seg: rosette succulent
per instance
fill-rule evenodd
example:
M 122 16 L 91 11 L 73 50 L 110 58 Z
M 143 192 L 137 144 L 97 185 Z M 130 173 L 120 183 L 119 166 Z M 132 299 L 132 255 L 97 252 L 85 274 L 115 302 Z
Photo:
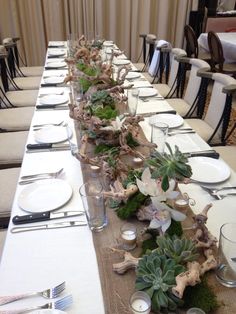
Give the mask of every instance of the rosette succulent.
M 182 264 L 196 260 L 198 258 L 199 254 L 197 254 L 197 250 L 195 245 L 191 240 L 184 237 L 180 238 L 175 235 L 171 237 L 167 235 L 162 235 L 164 236 L 158 236 L 156 239 L 157 245 L 158 243 L 158 247 L 156 250 L 157 253 L 161 255 L 165 254 L 167 258 L 171 258 L 175 260 L 176 262 L 177 263 Z
M 187 164 L 188 160 L 186 156 L 179 150 L 177 146 L 175 146 L 175 151 L 173 152 L 169 144 L 166 143 L 169 153 L 160 154 L 157 150 L 150 158 L 146 163 L 151 167 L 152 171 L 152 178 L 161 178 L 162 184 L 162 190 L 167 191 L 169 187 L 169 183 L 170 179 L 175 179 L 173 180 L 181 181 L 186 178 L 190 178 L 192 174 L 191 166 Z
M 143 290 L 148 293 L 151 299 L 152 303 L 152 307 L 153 311 L 158 311 L 162 308 L 171 310 L 175 310 L 181 302 L 181 300 L 175 297 L 171 292 L 171 288 L 176 285 L 175 277 L 186 269 L 181 265 L 177 264 L 175 260 L 168 258 L 164 255 L 158 255 L 158 253 L 154 251 L 149 255 L 145 255 L 139 262 L 137 269 L 135 288 L 138 290 Z

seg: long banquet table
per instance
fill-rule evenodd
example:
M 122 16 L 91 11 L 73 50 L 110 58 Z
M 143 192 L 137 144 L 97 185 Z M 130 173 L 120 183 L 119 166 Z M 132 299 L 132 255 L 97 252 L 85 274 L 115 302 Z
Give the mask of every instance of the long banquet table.
M 225 61 L 227 63 L 231 63 L 236 62 L 236 33 L 234 32 L 229 32 L 227 33 L 217 33 L 222 44 Z M 208 41 L 207 37 L 208 33 L 201 33 L 198 39 L 199 47 L 208 52 L 209 52 Z
M 119 236 L 119 228 L 122 223 L 113 211 L 108 209 L 108 225 L 103 232 L 93 234 L 87 226 L 61 229 L 41 230 L 12 234 L 11 230 L 14 225 L 10 222 L 0 266 L 0 296 L 33 291 L 39 291 L 66 280 L 66 294 L 73 294 L 73 305 L 66 312 L 73 314 L 129 313 L 128 300 L 134 289 L 135 273 L 131 271 L 122 276 L 115 274 L 112 270 L 112 263 L 123 260 L 118 253 L 113 253 L 111 248 L 116 247 Z M 58 211 L 75 210 L 84 210 L 79 196 L 78 189 L 83 182 L 83 174 L 80 162 L 72 156 L 71 151 L 51 152 L 25 153 L 21 171 L 21 175 L 50 170 L 65 168 L 62 178 L 70 184 L 73 190 L 72 198 Z M 227 197 L 222 200 L 215 200 L 196 184 L 180 185 L 180 190 L 187 193 L 196 201 L 196 205 L 192 207 L 193 213 L 199 213 L 207 203 L 213 203 L 213 208 L 209 211 L 208 228 L 218 238 L 220 227 L 224 222 L 236 221 L 234 195 Z M 173 147 L 176 143 L 183 152 L 189 152 L 209 149 L 208 145 L 196 134 L 184 134 L 169 137 L 168 141 Z M 43 123 L 54 123 L 64 120 L 74 130 L 74 122 L 69 118 L 68 110 L 46 110 L 36 110 L 31 125 Z M 150 112 L 169 110 L 170 106 L 167 101 L 153 100 L 149 102 L 139 102 L 138 113 Z M 44 304 L 48 301 L 39 296 L 35 296 L 0 307 L 0 310 L 24 308 L 28 306 Z M 18 197 L 25 186 L 18 185 L 12 210 L 12 216 L 27 214 L 18 207 Z M 232 294 L 234 290 L 228 290 L 227 305 L 217 313 L 235 313 Z M 148 139 L 151 131 L 147 118 L 141 124 L 144 133 Z M 236 185 L 236 174 L 231 170 L 231 176 L 224 185 Z M 44 75 L 51 75 L 53 71 L 59 74 L 65 74 L 66 70 L 45 70 Z M 52 91 L 47 87 L 40 89 L 38 103 L 42 94 Z M 34 133 L 31 126 L 28 143 L 34 143 Z M 55 87 L 53 92 L 63 88 L 64 94 L 69 93 L 69 87 Z M 225 292 L 219 295 L 220 300 L 225 300 Z M 77 217 L 69 220 L 81 220 L 81 217 Z M 75 141 L 75 133 L 71 141 Z M 138 249 L 134 253 L 137 257 Z

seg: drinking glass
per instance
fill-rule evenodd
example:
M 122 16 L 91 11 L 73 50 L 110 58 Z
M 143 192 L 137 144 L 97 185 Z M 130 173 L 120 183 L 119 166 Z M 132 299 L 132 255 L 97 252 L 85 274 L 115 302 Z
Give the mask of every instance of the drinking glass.
M 157 145 L 156 151 L 157 150 L 159 153 L 164 154 L 165 144 L 168 132 L 168 125 L 165 123 L 160 122 L 156 122 L 154 121 L 151 125 L 152 128 L 151 133 L 151 142 Z
M 79 188 L 79 192 L 82 200 L 86 216 L 88 223 L 89 226 L 92 231 L 98 232 L 103 230 L 107 223 L 105 204 L 105 202 L 103 194 L 103 187 L 100 181 L 95 179 L 91 179 L 85 183 Z
M 83 100 L 84 96 L 83 91 L 83 87 L 80 82 L 79 80 L 75 80 L 77 81 L 73 81 L 71 82 L 71 86 L 72 98 L 73 100 L 76 105 L 80 105 L 78 104 Z
M 128 91 L 128 103 L 129 111 L 132 116 L 135 116 L 137 111 L 138 104 L 140 91 L 138 88 L 133 88 L 129 90 Z
M 226 223 L 221 226 L 220 231 L 220 236 L 218 254 L 218 266 L 216 270 L 216 277 L 221 284 L 227 287 L 236 287 L 236 223 Z

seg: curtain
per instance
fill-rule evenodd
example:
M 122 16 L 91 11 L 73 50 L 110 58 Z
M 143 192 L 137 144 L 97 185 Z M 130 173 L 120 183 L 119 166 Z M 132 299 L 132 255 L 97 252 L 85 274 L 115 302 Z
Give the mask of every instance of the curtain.
M 113 40 L 126 54 L 134 63 L 139 55 L 142 42 L 138 35 L 142 33 L 151 33 L 156 35 L 158 39 L 164 39 L 170 42 L 173 47 L 183 47 L 183 27 L 188 22 L 189 12 L 195 4 L 196 0 L 19 0 L 0 0 L 1 4 L 0 19 L 0 40 L 9 37 L 20 37 L 20 51 L 26 58 L 28 65 L 42 65 L 44 61 L 48 41 L 53 40 L 66 40 L 69 33 L 80 35 L 84 34 L 89 38 L 97 36 L 109 40 Z

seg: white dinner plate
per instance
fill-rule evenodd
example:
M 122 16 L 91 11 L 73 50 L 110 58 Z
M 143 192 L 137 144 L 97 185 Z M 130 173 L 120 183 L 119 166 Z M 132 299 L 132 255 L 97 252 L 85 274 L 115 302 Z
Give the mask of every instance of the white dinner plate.
M 135 79 L 140 77 L 142 75 L 138 72 L 128 72 L 128 73 L 125 78 L 129 80 L 130 79 Z
M 113 41 L 104 41 L 103 44 L 104 47 L 113 47 L 114 45 Z
M 64 77 L 57 76 L 55 77 L 49 77 L 44 79 L 44 83 L 49 84 L 60 84 L 64 82 Z
M 193 172 L 191 179 L 204 183 L 218 183 L 224 181 L 229 178 L 230 174 L 230 169 L 228 165 L 223 161 L 218 159 L 214 159 L 209 157 L 191 157 L 193 158 L 189 158 L 189 162 L 188 162 L 192 169 L 192 174 Z
M 34 311 L 34 314 L 66 314 L 66 312 L 60 310 L 54 309 L 42 309 L 40 310 Z
M 63 68 L 67 66 L 68 65 L 64 62 L 55 62 L 49 61 L 48 63 L 47 61 L 46 67 L 51 68 Z
M 149 97 L 156 96 L 157 94 L 157 90 L 153 88 L 140 88 L 139 98 L 140 97 Z
M 64 56 L 65 54 L 65 50 L 59 49 L 55 49 L 53 50 L 49 50 L 48 53 L 49 56 Z
M 52 47 L 62 47 L 63 46 L 64 47 L 65 46 L 64 42 L 56 41 L 51 41 L 50 43 L 49 41 L 49 46 Z
M 25 211 L 32 213 L 35 213 L 54 210 L 62 206 L 68 202 L 72 195 L 72 189 L 70 185 L 66 181 L 59 179 L 46 179 L 48 180 L 43 180 L 35 182 L 27 186 L 23 189 L 19 195 L 18 200 L 18 206 Z
M 184 121 L 182 117 L 178 115 L 170 114 L 156 114 L 158 115 L 151 116 L 149 120 L 149 123 L 152 124 L 158 122 L 165 123 L 167 124 L 169 128 L 174 128 L 178 127 L 182 125 Z
M 68 96 L 69 95 L 48 95 L 41 97 L 39 100 L 40 104 L 45 105 L 58 105 L 66 103 L 69 101 Z
M 114 65 L 118 66 L 122 65 L 126 65 L 130 64 L 130 60 L 124 59 L 114 59 L 113 62 Z
M 70 138 L 72 134 L 68 134 L 69 130 L 71 131 L 68 127 L 68 131 L 67 133 L 67 128 L 62 126 L 47 126 L 49 127 L 44 127 L 39 130 L 35 131 L 34 136 L 36 142 L 41 143 L 59 143 L 67 140 L 69 135 Z

